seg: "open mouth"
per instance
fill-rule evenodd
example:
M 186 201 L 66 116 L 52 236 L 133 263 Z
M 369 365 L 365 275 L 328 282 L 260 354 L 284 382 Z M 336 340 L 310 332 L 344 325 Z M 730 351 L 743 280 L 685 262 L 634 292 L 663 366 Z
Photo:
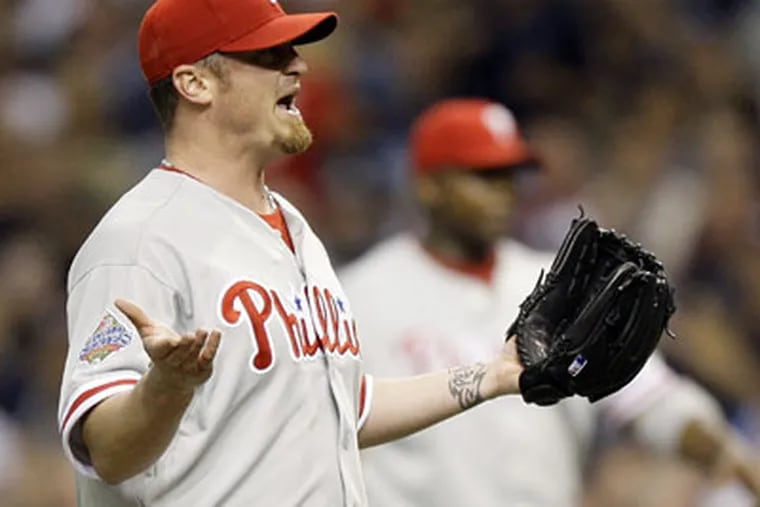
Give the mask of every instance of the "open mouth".
M 295 92 L 284 96 L 279 99 L 276 103 L 277 108 L 282 110 L 287 113 L 293 115 L 298 116 L 302 115 L 296 105 L 297 92 Z

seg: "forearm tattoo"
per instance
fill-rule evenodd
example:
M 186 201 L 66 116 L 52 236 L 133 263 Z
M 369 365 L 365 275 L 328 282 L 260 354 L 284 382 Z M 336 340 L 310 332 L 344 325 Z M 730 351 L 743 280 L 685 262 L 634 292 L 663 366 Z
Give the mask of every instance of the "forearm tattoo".
M 480 392 L 480 386 L 487 370 L 487 366 L 483 363 L 479 363 L 469 366 L 462 366 L 449 369 L 449 390 L 452 396 L 459 404 L 462 409 L 465 410 L 480 403 L 484 400 Z

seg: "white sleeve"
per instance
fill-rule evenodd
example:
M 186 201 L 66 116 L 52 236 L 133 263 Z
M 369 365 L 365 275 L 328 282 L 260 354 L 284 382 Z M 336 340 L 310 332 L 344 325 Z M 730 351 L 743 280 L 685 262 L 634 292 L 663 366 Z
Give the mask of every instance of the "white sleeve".
M 87 451 L 82 441 L 80 421 L 83 415 L 107 398 L 132 389 L 149 366 L 149 358 L 143 349 L 142 342 L 133 325 L 112 303 L 118 297 L 127 299 L 139 305 L 154 319 L 170 326 L 175 325 L 175 302 L 176 292 L 144 268 L 136 265 L 99 266 L 86 274 L 70 288 L 67 305 L 68 349 L 59 402 L 58 422 L 65 453 L 79 472 L 91 477 L 95 476 Z
M 616 426 L 631 425 L 634 435 L 641 443 L 658 452 L 672 453 L 677 450 L 682 432 L 688 422 L 698 420 L 709 426 L 723 425 L 724 420 L 721 408 L 715 399 L 704 389 L 688 378 L 679 375 L 670 368 L 659 355 L 654 354 L 636 378 L 628 385 L 615 394 L 600 402 L 600 408 L 604 416 Z

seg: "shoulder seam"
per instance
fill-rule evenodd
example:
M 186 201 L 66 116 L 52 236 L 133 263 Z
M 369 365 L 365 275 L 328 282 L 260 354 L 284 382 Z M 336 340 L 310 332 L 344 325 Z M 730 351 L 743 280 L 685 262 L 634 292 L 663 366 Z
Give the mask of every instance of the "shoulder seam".
M 145 234 L 148 227 L 141 227 L 136 244 L 133 263 L 108 263 L 98 264 L 84 271 L 76 281 L 72 282 L 69 291 L 72 292 L 85 277 L 95 270 L 102 267 L 138 267 L 145 270 L 157 281 L 174 292 L 178 292 L 178 289 L 174 288 L 168 283 L 163 280 L 155 273 L 139 262 Z M 164 202 L 157 206 L 147 217 L 144 222 L 147 224 L 157 213 L 168 205 L 174 198 L 179 191 L 185 184 L 185 180 L 180 180 L 173 192 L 165 198 Z
M 112 267 L 131 267 L 138 268 L 146 272 L 154 279 L 172 292 L 176 293 L 180 291 L 162 279 L 150 269 L 147 267 L 138 263 L 103 263 L 93 267 L 84 272 L 70 288 L 68 293 L 72 293 L 87 276 L 98 269 Z

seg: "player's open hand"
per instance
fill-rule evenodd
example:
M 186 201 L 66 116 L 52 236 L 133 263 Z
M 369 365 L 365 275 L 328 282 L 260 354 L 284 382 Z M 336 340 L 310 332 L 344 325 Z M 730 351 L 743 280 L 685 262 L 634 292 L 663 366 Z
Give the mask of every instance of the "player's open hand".
M 182 335 L 169 328 L 154 321 L 136 304 L 122 299 L 116 299 L 115 306 L 127 316 L 140 334 L 144 348 L 151 359 L 153 371 L 159 376 L 161 382 L 169 388 L 188 391 L 205 382 L 212 375 L 213 361 L 220 344 L 221 334 L 218 330 L 209 331 L 200 328 L 194 333 Z

